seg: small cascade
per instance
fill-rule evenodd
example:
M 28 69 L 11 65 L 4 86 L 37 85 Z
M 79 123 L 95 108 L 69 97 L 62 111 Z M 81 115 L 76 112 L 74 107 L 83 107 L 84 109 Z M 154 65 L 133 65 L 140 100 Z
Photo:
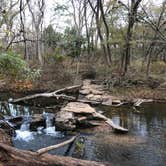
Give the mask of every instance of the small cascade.
M 27 142 L 34 139 L 33 132 L 30 131 L 30 125 L 31 117 L 28 115 L 29 116 L 25 116 L 23 120 L 23 124 L 21 125 L 20 130 L 16 130 L 16 135 L 15 139 L 22 140 Z
M 59 137 L 61 135 L 58 131 L 57 132 L 53 121 L 54 119 L 54 118 L 53 114 L 49 113 L 44 113 L 44 114 L 46 121 L 46 129 L 45 127 L 44 131 L 47 135 Z

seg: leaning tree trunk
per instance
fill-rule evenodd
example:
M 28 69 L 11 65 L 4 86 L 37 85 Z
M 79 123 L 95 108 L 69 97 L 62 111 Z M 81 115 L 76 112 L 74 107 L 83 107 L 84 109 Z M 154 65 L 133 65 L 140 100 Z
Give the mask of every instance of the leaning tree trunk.
M 0 166 L 107 166 L 111 164 L 98 163 L 98 162 L 82 160 L 73 158 L 71 157 L 65 157 L 47 154 L 40 155 L 36 152 L 21 150 L 19 150 L 13 147 L 0 143 Z

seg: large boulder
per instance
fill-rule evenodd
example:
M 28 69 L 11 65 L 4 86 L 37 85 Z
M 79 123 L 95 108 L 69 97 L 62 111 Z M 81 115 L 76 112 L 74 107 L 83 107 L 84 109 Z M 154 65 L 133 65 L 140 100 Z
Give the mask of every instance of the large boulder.
M 74 115 L 72 112 L 64 111 L 66 110 L 62 110 L 56 114 L 55 123 L 55 127 L 56 125 L 57 130 L 65 131 L 70 130 L 70 131 L 76 129 L 76 127 L 75 123 L 76 123 Z
M 62 131 L 73 130 L 74 130 L 82 125 L 84 126 L 90 123 L 86 123 L 90 120 L 87 119 L 92 119 L 94 113 L 96 112 L 94 108 L 93 108 L 87 104 L 79 102 L 69 102 L 65 107 L 61 108 L 61 111 L 56 114 L 55 123 L 57 129 Z

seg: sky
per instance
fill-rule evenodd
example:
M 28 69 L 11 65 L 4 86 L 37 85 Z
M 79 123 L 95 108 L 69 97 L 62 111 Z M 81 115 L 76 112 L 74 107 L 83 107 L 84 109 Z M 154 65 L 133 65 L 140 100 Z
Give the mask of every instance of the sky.
M 46 0 L 46 9 L 45 13 L 44 26 L 46 27 L 50 24 L 52 24 L 57 31 L 61 32 L 65 29 L 63 28 L 67 26 L 72 23 L 72 19 L 71 17 L 73 16 L 67 17 L 53 16 L 54 11 L 53 10 L 55 5 L 56 7 L 56 3 L 61 4 L 66 4 L 65 2 L 69 0 Z M 164 1 L 162 0 L 142 0 L 142 4 L 147 4 L 151 2 L 156 6 L 162 5 L 160 4 Z M 126 4 L 131 0 L 120 0 L 122 1 Z
M 65 25 L 64 20 L 64 19 L 62 16 L 61 19 L 58 15 L 57 17 L 55 16 L 54 15 L 54 8 L 56 5 L 56 3 L 61 4 L 62 4 L 66 1 L 64 0 L 46 0 L 46 9 L 44 22 L 45 26 L 49 25 L 50 23 L 55 25 L 54 26 L 55 28 L 59 28 L 56 26 L 60 26 L 60 24 L 61 24 Z
M 53 7 L 57 4 L 55 3 L 62 4 L 68 0 L 46 0 L 46 6 L 45 19 L 45 24 L 47 25 L 52 22 L 50 21 L 54 18 L 52 17 L 53 15 Z M 159 5 L 161 4 L 163 0 L 143 0 L 144 5 L 145 4 L 151 2 L 155 4 L 155 5 Z M 129 0 L 121 0 L 126 4 L 127 4 Z M 58 17 L 57 19 L 59 19 Z M 59 22 L 61 22 L 60 20 Z

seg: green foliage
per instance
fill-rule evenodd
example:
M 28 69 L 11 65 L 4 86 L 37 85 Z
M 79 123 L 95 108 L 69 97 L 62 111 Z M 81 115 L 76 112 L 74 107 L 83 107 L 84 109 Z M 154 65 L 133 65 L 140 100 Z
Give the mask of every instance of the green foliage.
M 43 34 L 43 38 L 45 42 L 45 46 L 48 48 L 51 48 L 50 53 L 49 50 L 47 55 L 45 55 L 46 59 L 52 59 L 55 61 L 61 61 L 64 57 L 64 55 L 75 57 L 79 55 L 80 55 L 82 48 L 83 44 L 85 44 L 85 40 L 84 37 L 78 34 L 76 28 L 74 27 L 69 28 L 69 27 L 66 28 L 63 35 L 60 33 L 55 31 L 52 25 L 50 25 L 44 30 Z
M 81 141 L 77 141 L 76 144 L 76 148 L 78 152 L 79 152 L 83 151 L 84 147 L 84 145 Z
M 17 54 L 12 52 L 7 52 L 9 53 L 1 53 L 0 56 L 0 73 L 2 77 L 22 79 L 36 79 L 34 78 L 39 77 L 40 73 L 39 75 L 40 71 L 38 70 L 31 70 L 26 62 Z
M 56 4 L 56 5 L 54 9 L 55 15 L 58 15 L 63 16 L 68 15 L 64 13 L 67 11 L 68 11 L 68 9 L 67 5 L 61 5 L 57 3 Z
M 64 35 L 64 49 L 67 50 L 67 55 L 72 57 L 76 57 L 76 56 L 80 55 L 82 47 L 82 46 L 85 42 L 85 38 L 84 40 L 83 36 L 77 34 L 77 32 L 75 28 L 76 27 L 69 28 L 68 26 L 65 30 Z
M 53 50 L 56 46 L 57 48 L 58 42 L 60 42 L 62 37 L 61 33 L 55 32 L 55 31 L 52 26 L 53 25 L 48 25 L 48 27 L 44 29 L 43 36 L 45 46 L 50 47 L 48 48 L 53 48 Z
M 27 67 L 27 63 L 23 60 L 18 55 L 11 52 L 9 53 L 1 53 L 0 56 L 0 71 L 1 75 L 13 77 L 15 77 L 22 74 L 25 70 Z
M 163 61 L 154 61 L 153 63 L 152 61 L 151 67 L 151 71 L 152 73 L 161 74 L 165 74 L 166 76 L 166 63 Z
M 52 54 L 50 54 L 46 57 L 48 58 L 50 62 L 62 62 L 65 58 L 65 56 L 61 54 L 59 54 L 55 52 Z
M 41 75 L 42 70 L 40 69 L 34 69 L 26 68 L 26 69 L 23 76 L 25 76 L 23 78 L 28 80 L 32 80 L 33 81 L 40 77 Z

